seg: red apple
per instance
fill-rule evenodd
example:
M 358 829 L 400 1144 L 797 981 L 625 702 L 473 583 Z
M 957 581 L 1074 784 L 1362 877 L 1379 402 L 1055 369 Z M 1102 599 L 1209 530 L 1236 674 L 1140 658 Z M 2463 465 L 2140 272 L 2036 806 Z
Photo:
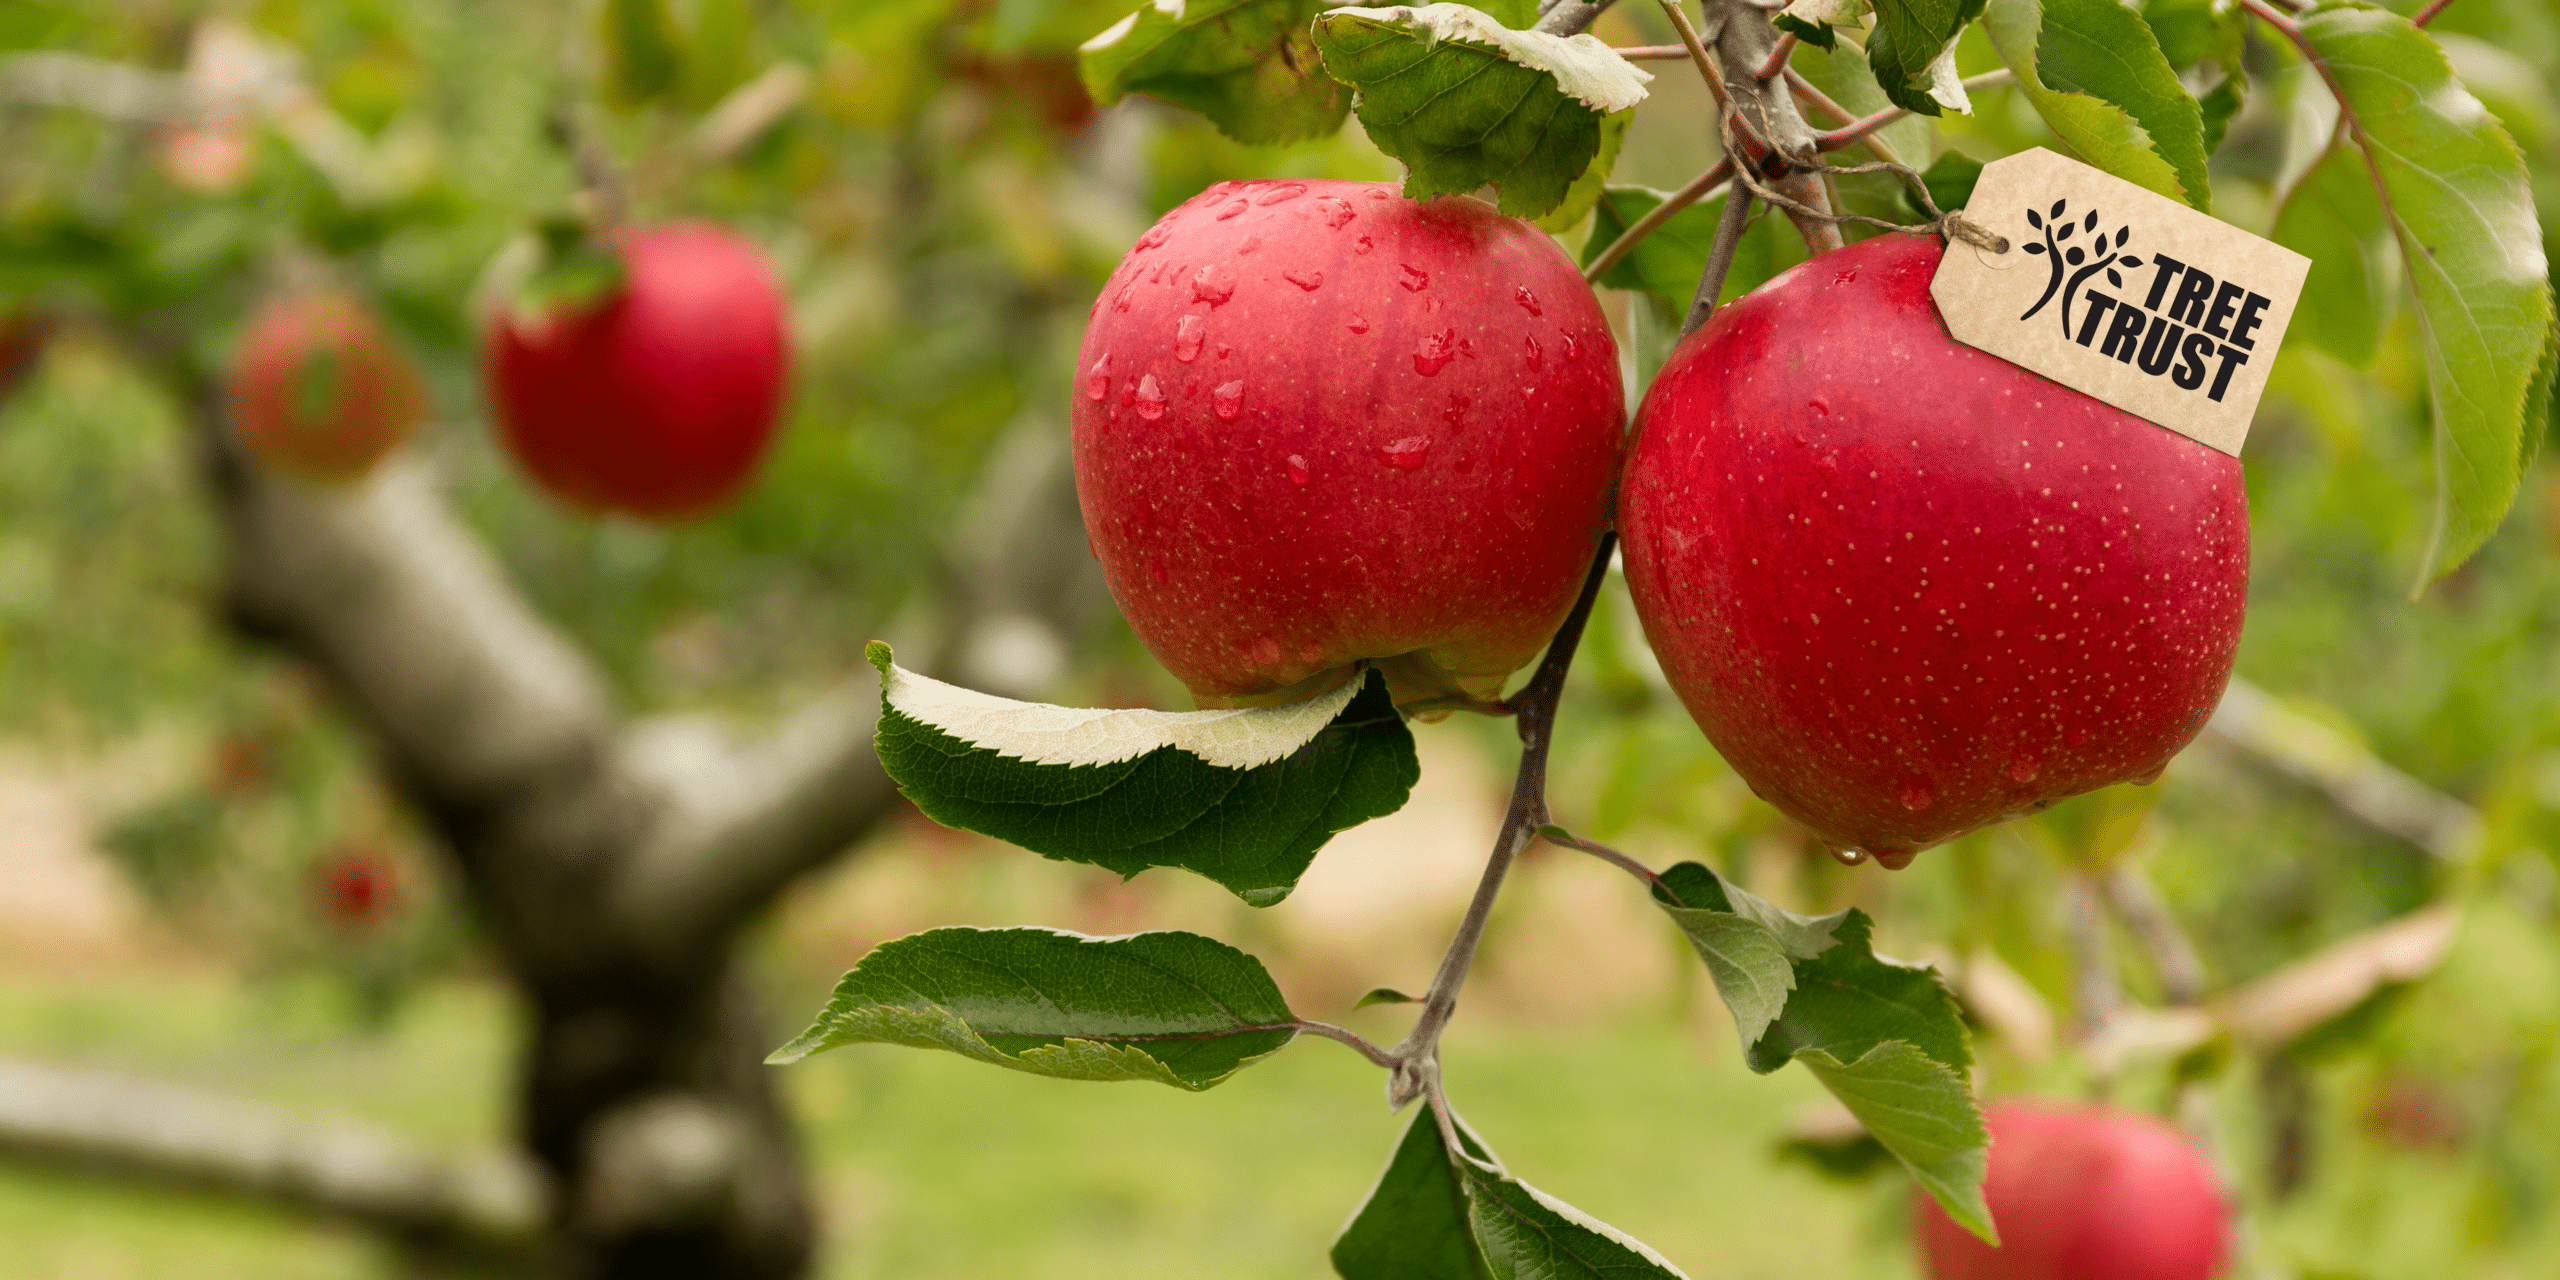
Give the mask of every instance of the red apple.
M 1727 307 L 1671 356 L 1641 407 L 1618 508 L 1627 578 L 1643 627 L 1673 687 L 1730 765 L 1757 793 L 1839 850 L 1860 849 L 1897 868 L 1919 849 L 2085 790 L 2150 778 L 2205 725 L 2228 679 L 2245 609 L 2249 530 L 2239 460 L 1951 339 L 1928 293 L 1942 247 L 1934 237 L 1887 234 L 1802 264 Z
M 399 907 L 402 885 L 398 865 L 384 850 L 363 844 L 339 845 L 324 856 L 317 870 L 316 891 L 324 916 L 334 925 L 363 929 L 380 923 Z
M 704 515 L 730 501 L 747 482 L 771 441 L 789 364 L 784 297 L 756 247 L 728 231 L 705 224 L 620 232 L 611 239 L 625 266 L 620 286 L 588 305 L 496 317 L 483 362 L 489 396 L 512 452 L 537 482 L 573 507 L 667 521 Z
M 1954 1223 L 1926 1196 L 1915 1197 L 1915 1233 L 1931 1280 L 2213 1280 L 2227 1256 L 2227 1205 L 2207 1155 L 2184 1133 L 2151 1117 L 2101 1108 L 2014 1101 L 1992 1108 L 1986 1117 L 1993 1137 L 1984 1194 L 2003 1243 L 1997 1250 Z
M 1614 348 L 1596 301 L 1567 256 L 1541 232 L 1468 197 L 1409 202 L 1386 184 L 1288 180 L 1218 184 L 1166 215 L 1123 260 L 1098 299 L 1082 344 L 1073 399 L 1074 461 L 1087 532 L 1110 588 L 1138 637 L 1207 706 L 1287 703 L 1338 685 L 1362 658 L 1380 661 L 1399 705 L 1435 698 L 1488 699 L 1547 642 L 1569 609 L 1605 526 L 1624 408 Z
M 281 470 L 313 479 L 337 481 L 359 477 L 408 437 L 426 410 L 425 393 L 412 363 L 384 336 L 370 311 L 345 293 L 315 292 L 275 299 L 257 310 L 234 358 L 230 387 L 234 409 L 248 445 L 262 459 Z

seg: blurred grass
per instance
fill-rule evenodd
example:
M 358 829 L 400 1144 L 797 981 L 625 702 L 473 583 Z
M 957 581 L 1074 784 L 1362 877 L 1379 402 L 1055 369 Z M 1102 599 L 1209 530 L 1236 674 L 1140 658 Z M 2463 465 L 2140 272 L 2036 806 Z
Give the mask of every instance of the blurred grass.
M 997 1071 L 936 1054 L 867 1047 L 840 1052 L 788 1071 L 829 1228 L 824 1275 L 834 1280 L 904 1277 L 1319 1277 L 1327 1248 L 1406 1123 L 1383 1109 L 1377 1072 L 1338 1047 L 1310 1040 L 1201 1096 L 1135 1086 L 1078 1085 Z M 1771 1139 L 1817 1088 L 1800 1073 L 1752 1078 L 1727 1043 L 1654 1015 L 1565 1036 L 1532 1024 L 1462 1025 L 1449 1050 L 1451 1093 L 1517 1173 L 1660 1248 L 1700 1277 L 1903 1277 L 1908 1267 L 1871 1243 L 1896 1220 L 1887 1192 L 1835 1186 L 1768 1158 Z M 319 1116 L 360 1116 L 436 1142 L 478 1143 L 502 1138 L 511 1020 L 500 990 L 465 981 L 437 984 L 380 1036 L 352 1039 L 320 998 L 238 986 L 216 973 L 66 976 L 0 971 L 0 1050 L 180 1079 Z M 394 1275 L 392 1259 L 358 1234 L 76 1173 L 32 1173 L 0 1163 L 0 1230 L 11 1280 L 215 1280 Z

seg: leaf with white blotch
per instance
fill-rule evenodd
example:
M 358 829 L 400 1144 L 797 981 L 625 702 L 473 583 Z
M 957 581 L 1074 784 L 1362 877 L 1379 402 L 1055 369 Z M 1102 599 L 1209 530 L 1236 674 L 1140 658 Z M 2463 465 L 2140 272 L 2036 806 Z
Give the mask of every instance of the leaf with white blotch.
M 1628 128 L 1634 117 L 1634 110 L 1612 112 L 1601 120 L 1601 145 L 1587 169 L 1569 188 L 1563 201 L 1549 212 L 1532 220 L 1534 226 L 1551 234 L 1560 235 L 1570 230 L 1589 214 L 1601 194 L 1614 167 Z
M 1128 877 L 1155 866 L 1180 867 L 1215 880 L 1257 907 L 1284 899 L 1332 834 L 1401 807 L 1419 774 L 1411 737 L 1374 671 L 1324 695 L 1292 706 L 1180 713 L 1066 708 L 1004 699 L 948 685 L 895 666 L 887 645 L 874 643 L 868 653 L 883 678 L 883 706 L 875 743 L 884 768 L 925 814 L 940 823 L 1001 838 L 1050 858 L 1094 864 Z
M 1640 103 L 1651 77 L 1587 33 L 1568 37 L 1510 29 L 1465 5 L 1442 3 L 1418 7 L 1335 9 L 1317 16 L 1313 30 L 1330 75 L 1360 90 L 1356 108 L 1372 142 L 1408 166 L 1405 195 L 1418 199 L 1494 186 L 1503 212 L 1526 218 L 1540 217 L 1562 205 L 1602 148 L 1602 119 Z
M 1040 928 L 941 928 L 884 943 L 845 974 L 813 1025 L 767 1060 L 780 1065 L 847 1044 L 882 1043 L 940 1049 L 1034 1074 L 1088 1081 L 1149 1080 L 1195 1091 L 1208 1089 L 1295 1038 L 1295 1017 L 1259 960 L 1213 939 L 1174 930 L 1105 938 Z
M 1079 61 L 1084 83 L 1097 104 L 1111 105 L 1130 93 L 1153 97 L 1196 111 L 1237 141 L 1259 144 L 1288 143 L 1335 132 L 1349 110 L 1349 91 L 1324 73 L 1309 32 L 1310 20 L 1326 6 L 1322 0 L 1155 0 L 1081 46 Z
M 2045 6 L 2038 0 L 1990 0 L 1983 14 L 1983 27 L 1999 55 L 2045 123 L 2078 159 L 2117 177 L 2174 199 L 2188 199 L 2178 168 L 2159 149 L 2140 121 L 2123 107 L 2100 98 L 2047 85 L 2038 75 L 2040 38 L 2045 24 Z
M 1983 1192 L 1990 1135 L 1963 1076 L 1908 1042 L 1888 1041 L 1873 1047 L 1853 1062 L 1844 1063 L 1826 1050 L 1800 1050 L 1796 1060 L 1802 1062 L 1940 1205 L 1954 1221 L 1996 1246 L 1998 1238 Z
M 1455 1158 L 1447 1151 L 1435 1116 L 1425 1108 L 1415 1118 L 1378 1183 L 1333 1248 L 1332 1261 L 1343 1280 L 1662 1280 L 1686 1275 L 1648 1247 L 1502 1171 L 1481 1141 L 1458 1120 L 1452 1123 L 1467 1154 Z
M 1922 115 L 1938 116 L 1943 106 L 1962 112 L 1968 110 L 1961 87 L 1946 88 L 1956 81 L 1952 60 L 1953 45 L 1965 26 L 1983 13 L 1984 0 L 1874 0 L 1876 23 L 1866 42 L 1870 67 L 1891 103 Z
M 1652 893 L 1655 901 L 1676 923 L 1708 969 L 1746 1045 L 1758 1040 L 1778 1018 L 1796 985 L 1795 962 L 1814 958 L 1830 947 L 1845 912 L 1817 918 L 1787 912 L 1727 882 L 1706 866 L 1692 861 L 1665 870 Z
M 2301 31 L 2335 78 L 2359 127 L 2352 135 L 2379 172 L 2385 214 L 2392 220 L 2415 297 L 2429 383 L 2435 442 L 2437 505 L 2435 529 L 2421 572 L 2421 583 L 2453 570 L 2489 538 L 2513 502 L 2528 452 L 2524 416 L 2534 377 L 2555 320 L 2541 230 L 2523 157 L 2501 126 L 2454 75 L 2441 48 L 2404 17 L 2377 9 L 2330 8 L 2303 17 Z
M 2391 322 L 2398 301 L 2399 253 L 2393 228 L 2383 213 L 2365 156 L 2353 145 L 2336 145 L 2285 196 L 2271 239 L 2310 259 L 2309 271 L 2285 342 L 2308 344 L 2354 368 L 2371 369 L 2379 355 L 2382 334 Z
M 1827 51 L 1836 48 L 1836 27 L 1857 27 L 1869 8 L 1867 0 L 1794 0 L 1772 19 L 1778 30 L 1796 35 L 1805 43 Z

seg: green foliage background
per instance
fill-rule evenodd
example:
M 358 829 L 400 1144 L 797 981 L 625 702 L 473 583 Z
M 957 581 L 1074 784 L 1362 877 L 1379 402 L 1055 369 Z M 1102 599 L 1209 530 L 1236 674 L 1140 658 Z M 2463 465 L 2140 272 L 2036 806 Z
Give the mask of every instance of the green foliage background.
M 1092 290 L 1154 215 L 1223 177 L 1398 175 L 1358 131 L 1281 149 L 1239 146 L 1199 119 L 1139 99 L 1091 114 L 1072 50 L 1126 10 L 1090 0 L 697 0 L 611 6 L 622 56 L 595 40 L 604 6 L 471 0 L 263 0 L 248 4 L 0 0 L 0 53 L 58 50 L 174 70 L 207 13 L 243 21 L 360 137 L 385 181 L 358 192 L 273 128 L 256 130 L 254 168 L 234 192 L 188 191 L 158 163 L 155 133 L 63 111 L 0 107 L 0 303 L 30 299 L 70 317 L 33 379 L 0 410 L 0 738 L 90 756 L 158 735 L 186 744 L 117 830 L 112 845 L 147 898 L 278 992 L 337 991 L 390 1038 L 363 1042 L 397 1077 L 457 1057 L 495 1080 L 498 1012 L 472 1003 L 470 928 L 443 906 L 392 936 L 350 940 L 305 917 L 296 885 L 325 850 L 352 837 L 422 847 L 355 740 L 305 678 L 225 636 L 212 606 L 216 545 L 173 405 L 109 331 L 138 332 L 213 368 L 262 294 L 315 263 L 373 296 L 435 385 L 432 448 L 468 513 L 542 611 L 595 653 L 636 708 L 709 710 L 752 725 L 859 667 L 862 641 L 944 572 L 937 550 L 983 462 L 1008 431 L 1062 431 L 1070 357 Z M 2489 818 L 2477 859 L 2456 866 L 2352 822 L 2311 791 L 2206 743 L 2169 772 L 2138 852 L 2199 941 L 2216 985 L 2238 982 L 2451 893 L 2472 913 L 2447 969 L 2278 1055 L 2207 1060 L 2251 1197 L 2260 1263 L 2306 1276 L 2539 1275 L 2560 1258 L 2560 471 L 2537 463 L 2514 513 L 2472 562 L 2412 601 L 2433 524 L 2426 379 L 2405 301 L 2364 336 L 2298 323 L 2247 450 L 2255 560 L 2241 674 Z M 747 501 L 709 524 L 668 531 L 565 515 L 525 488 L 490 441 L 473 388 L 474 293 L 509 243 L 570 199 L 577 177 L 544 118 L 564 101 L 644 178 L 723 95 L 783 59 L 813 73 L 808 100 L 738 157 L 642 195 L 641 216 L 720 218 L 764 244 L 793 295 L 798 375 L 782 444 Z M 1304 1274 L 1393 1136 L 1362 1077 L 1306 1048 L 1208 1098 L 1073 1095 L 1053 1082 L 987 1081 L 942 1058 L 846 1054 L 803 1085 L 821 1158 L 919 1201 L 893 1223 L 846 1210 L 841 1275 L 990 1274 L 1139 1241 L 1091 1274 Z M 1526 1029 L 1484 1030 L 1475 1120 L 1542 1183 L 1684 1259 L 1753 1258 L 1778 1223 L 1860 1215 L 1835 1274 L 1899 1275 L 1895 1186 L 1831 1187 L 1773 1159 L 1775 1101 L 1812 1096 L 1810 1080 L 1749 1084 L 1727 1052 L 1687 1055 L 1663 1018 L 1556 1045 Z M 2073 1005 L 2057 862 L 2020 828 L 1974 837 L 1889 880 L 1808 857 L 1724 767 L 1656 684 L 1614 587 L 1575 678 L 1557 753 L 1556 811 L 1584 835 L 1705 860 L 1809 909 L 1865 906 L 1887 952 L 1991 947 L 2066 1016 Z M 13 1048 L 223 1070 L 222 1031 L 274 1018 L 193 986 L 150 1000 L 8 974 L 0 1035 Z M 2545 0 L 2458 0 L 2430 28 L 2528 155 L 2540 207 L 2560 210 L 2560 11 Z M 2254 90 L 2210 168 L 2214 213 L 2273 231 L 2305 69 L 2254 37 L 2242 53 Z M 82 1230 L 141 1237 L 195 1213 L 86 1183 L 0 1175 L 0 1236 Z M 1706 165 L 1703 92 L 1667 75 L 1628 133 L 1617 180 L 1669 189 Z M 2018 89 L 1917 127 L 1922 144 L 1987 158 L 2054 140 Z M 1101 1141 L 1135 1118 L 1167 1128 L 1166 1149 L 1242 1150 L 1231 1200 L 1202 1206 L 1138 1144 Z M 342 1274 L 371 1265 L 357 1248 L 295 1272 L 272 1260 L 314 1247 L 278 1225 L 214 1214 L 186 1229 L 245 1251 L 239 1274 Z M 1086 640 L 1064 700 L 1105 686 L 1174 703 L 1172 687 L 1116 627 Z M 425 1126 L 494 1135 L 494 1097 L 430 1092 L 415 1103 L 349 1100 Z M 2080 1088 L 2068 1057 L 2031 1064 L 1990 1041 L 1991 1092 Z M 1633 359 L 1657 363 L 1666 315 L 1639 295 L 1618 295 Z M 1742 284 L 1789 265 L 1792 237 L 1768 219 L 1746 241 Z M 1027 1186 L 1006 1155 L 1069 1143 L 1092 1158 Z M 1667 42 L 1660 14 L 1629 4 L 1598 29 L 1615 44 Z M 2270 1171 L 2288 1134 L 2308 1140 L 2312 1169 L 2283 1197 Z M 977 1114 L 989 1129 L 964 1153 L 914 1114 Z M 1887 182 L 1847 179 L 1850 206 L 1909 218 Z M 1080 1246 L 1088 1199 L 1138 1228 Z M 1566 1078 L 1609 1082 L 1609 1111 L 1554 1099 Z M 2123 1083 L 2127 1101 L 2159 1102 L 2173 1068 L 2159 1063 Z M 1317 1158 L 1261 1145 L 1312 1115 Z M 2000 65 L 1978 29 L 1958 47 L 1967 75 Z M 260 1089 L 327 1100 L 333 1089 L 248 1071 Z M 782 955 L 774 969 L 799 994 L 816 966 Z M 259 763 L 246 786 L 219 765 L 244 750 Z M 1506 729 L 1470 725 L 1499 759 Z M 1191 1211 L 1233 1230 L 1173 1229 Z

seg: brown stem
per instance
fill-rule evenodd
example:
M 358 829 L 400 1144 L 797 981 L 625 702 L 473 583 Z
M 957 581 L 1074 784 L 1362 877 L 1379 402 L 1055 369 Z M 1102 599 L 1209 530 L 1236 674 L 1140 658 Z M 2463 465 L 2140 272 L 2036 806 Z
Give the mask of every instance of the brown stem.
M 1675 215 L 1730 180 L 1733 170 L 1731 159 L 1723 159 L 1664 200 L 1620 234 L 1584 271 L 1586 281 L 1595 283 L 1628 254 L 1646 237 Z
M 1690 56 L 1685 45 L 1675 44 L 1621 47 L 1611 50 L 1624 59 L 1631 61 L 1664 61 L 1683 60 Z
M 1526 686 L 1509 701 L 1517 710 L 1516 727 L 1523 748 L 1511 800 L 1476 891 L 1425 996 L 1414 1028 L 1388 1052 L 1394 1064 L 1389 1084 L 1390 1097 L 1400 1102 L 1427 1091 L 1437 1078 L 1437 1046 L 1455 1008 L 1494 903 L 1513 862 L 1548 819 L 1544 787 L 1554 724 L 1567 673 L 1617 545 L 1614 532 L 1603 535 L 1579 596 Z M 1443 1104 L 1435 1097 L 1435 1112 Z
M 1747 191 L 1735 190 L 1728 195 L 1698 288 L 1675 343 L 1684 341 L 1710 318 L 1718 303 L 1742 234 L 1747 224 L 1753 198 Z
M 1798 37 L 1790 32 L 1782 35 L 1767 61 L 1763 63 L 1755 79 L 1765 81 L 1777 76 L 1788 68 L 1789 59 L 1798 43 Z
M 2423 29 L 2450 4 L 2453 0 L 2431 0 L 2433 1 L 2411 18 L 2413 25 Z
M 1912 114 L 1907 108 L 1896 106 L 1884 109 L 1822 134 L 1818 140 L 1819 148 L 1825 152 L 1840 150 L 1865 140 L 1877 130 Z M 2014 82 L 2013 72 L 2003 69 L 1967 78 L 1961 82 L 1968 92 L 2008 85 Z

